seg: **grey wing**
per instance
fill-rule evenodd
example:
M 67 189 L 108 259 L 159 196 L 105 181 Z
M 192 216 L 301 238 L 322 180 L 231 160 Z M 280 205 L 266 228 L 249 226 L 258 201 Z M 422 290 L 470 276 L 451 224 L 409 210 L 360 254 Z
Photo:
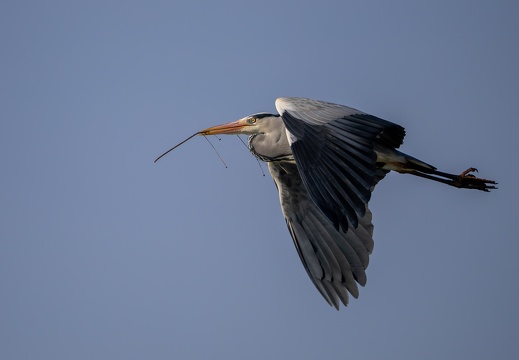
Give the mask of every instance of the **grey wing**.
M 401 144 L 406 131 L 401 126 L 349 107 L 311 99 L 293 98 L 278 98 L 276 102 L 276 107 L 282 118 L 287 131 L 287 136 L 304 184 L 315 203 L 337 228 L 346 232 L 351 224 L 355 228 L 360 220 L 365 214 L 367 204 L 371 196 L 371 192 L 378 181 L 385 173 L 376 167 L 377 156 L 373 148 L 374 141 L 387 147 L 398 148 Z
M 357 228 L 350 227 L 347 232 L 336 229 L 330 221 L 314 203 L 303 184 L 296 164 L 287 162 L 268 162 L 269 169 L 278 189 L 283 213 L 289 230 L 301 260 L 311 280 L 328 303 L 338 309 L 340 303 L 348 304 L 348 293 L 357 298 L 359 293 L 357 283 L 364 286 L 367 280 L 365 273 L 374 244 L 372 239 L 373 229 L 371 222 L 371 212 L 366 208 L 364 216 L 360 217 Z

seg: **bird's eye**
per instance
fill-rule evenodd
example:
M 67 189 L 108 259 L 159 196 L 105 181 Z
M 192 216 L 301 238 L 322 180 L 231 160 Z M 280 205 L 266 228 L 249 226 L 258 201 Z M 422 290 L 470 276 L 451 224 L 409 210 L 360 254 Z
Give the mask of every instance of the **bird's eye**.
M 248 122 L 251 124 L 255 124 L 257 120 L 255 119 L 257 118 L 252 117 L 250 118 L 249 118 Z

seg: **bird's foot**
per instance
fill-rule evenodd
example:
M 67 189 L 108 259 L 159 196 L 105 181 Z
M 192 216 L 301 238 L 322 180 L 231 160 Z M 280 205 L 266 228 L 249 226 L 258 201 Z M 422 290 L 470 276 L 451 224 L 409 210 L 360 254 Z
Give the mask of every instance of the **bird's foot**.
M 459 188 L 475 189 L 480 190 L 487 192 L 493 189 L 497 189 L 495 181 L 482 178 L 479 178 L 472 174 L 479 171 L 475 168 L 471 167 L 464 171 L 453 179 L 452 185 Z

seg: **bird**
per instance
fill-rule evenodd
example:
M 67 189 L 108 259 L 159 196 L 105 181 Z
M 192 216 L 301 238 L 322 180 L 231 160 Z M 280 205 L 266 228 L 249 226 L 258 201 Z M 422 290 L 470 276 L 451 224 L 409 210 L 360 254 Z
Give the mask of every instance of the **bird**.
M 436 167 L 397 150 L 403 142 L 405 130 L 402 126 L 347 106 L 307 98 L 281 97 L 274 101 L 278 114 L 265 112 L 253 114 L 232 122 L 207 128 L 192 135 L 157 158 L 155 162 L 177 147 L 193 137 L 224 134 L 249 135 L 248 148 L 256 158 L 266 163 L 278 191 L 282 212 L 299 257 L 311 281 L 328 304 L 339 310 L 340 304 L 348 305 L 350 297 L 359 298 L 359 286 L 365 286 L 367 281 L 366 270 L 374 247 L 372 214 L 368 206 L 374 188 L 390 171 L 417 176 L 458 188 L 474 189 L 486 192 L 496 188 L 496 181 L 475 177 L 476 168 L 471 167 L 459 174 L 454 174 L 438 171 Z

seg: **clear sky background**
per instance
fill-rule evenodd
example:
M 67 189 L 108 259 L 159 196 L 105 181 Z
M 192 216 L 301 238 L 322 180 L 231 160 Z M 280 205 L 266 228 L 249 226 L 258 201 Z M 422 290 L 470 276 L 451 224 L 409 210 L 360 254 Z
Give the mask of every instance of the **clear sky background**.
M 515 1 L 109 1 L 2 1 L 0 5 L 0 359 L 40 359 L 519 359 L 519 304 L 518 169 L 517 150 L 519 90 L 519 4 Z M 309 97 L 348 105 L 405 126 L 408 132 L 402 150 L 449 172 L 460 172 L 471 166 L 479 167 L 480 175 L 500 181 L 499 190 L 489 193 L 456 189 L 411 176 L 391 174 L 378 186 L 370 204 L 374 214 L 375 248 L 368 270 L 368 281 L 359 298 L 338 312 L 327 305 L 306 276 L 281 214 L 275 187 L 269 175 L 263 177 L 257 162 L 235 136 L 212 141 L 228 165 L 226 169 L 204 138 L 195 138 L 153 165 L 156 156 L 198 130 L 262 111 L 275 112 L 274 99 L 280 96 Z

